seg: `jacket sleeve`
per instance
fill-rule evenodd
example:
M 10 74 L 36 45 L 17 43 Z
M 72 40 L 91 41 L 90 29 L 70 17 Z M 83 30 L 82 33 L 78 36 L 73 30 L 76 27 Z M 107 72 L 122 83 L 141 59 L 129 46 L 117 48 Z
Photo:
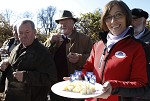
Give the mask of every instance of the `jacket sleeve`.
M 83 67 L 82 72 L 85 76 L 85 74 L 88 70 L 88 72 L 93 72 L 94 65 L 94 61 L 95 55 L 94 57 L 95 50 L 94 52 L 95 48 L 94 50 L 95 47 L 95 44 L 94 44 L 91 51 L 90 55 L 86 61 L 86 62 Z
M 88 36 L 87 41 L 86 40 L 84 44 L 85 50 L 86 51 L 82 54 L 79 54 L 79 61 L 75 64 L 78 66 L 83 66 L 85 63 L 90 54 L 93 44 L 92 40 L 91 40 Z
M 121 95 L 123 97 L 133 97 L 145 99 L 150 99 L 150 87 L 148 86 L 144 87 L 134 88 L 117 88 L 113 89 L 112 94 L 114 95 L 118 94 L 116 95 Z

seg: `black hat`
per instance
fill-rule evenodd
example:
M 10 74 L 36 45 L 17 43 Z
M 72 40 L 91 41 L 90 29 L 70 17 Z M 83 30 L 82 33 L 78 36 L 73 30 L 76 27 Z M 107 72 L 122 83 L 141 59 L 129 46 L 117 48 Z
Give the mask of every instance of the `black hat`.
M 74 20 L 74 22 L 77 22 L 77 19 L 73 17 L 72 13 L 70 11 L 66 10 L 64 10 L 60 18 L 56 20 L 55 19 L 56 23 L 59 23 L 60 20 L 66 19 L 70 18 Z
M 131 10 L 132 15 L 136 16 L 136 18 L 144 17 L 146 20 L 149 16 L 149 14 L 145 11 L 141 9 L 137 8 L 135 8 Z

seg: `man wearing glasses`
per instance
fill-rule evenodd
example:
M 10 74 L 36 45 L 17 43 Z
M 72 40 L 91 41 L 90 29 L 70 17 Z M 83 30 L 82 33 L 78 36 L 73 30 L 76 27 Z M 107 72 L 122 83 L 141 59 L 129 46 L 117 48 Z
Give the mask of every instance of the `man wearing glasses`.
M 136 39 L 139 39 L 144 42 L 150 44 L 150 32 L 146 27 L 146 21 L 148 18 L 149 17 L 147 12 L 143 10 L 138 8 L 135 8 L 131 10 L 132 14 L 132 25 L 134 29 L 134 35 Z

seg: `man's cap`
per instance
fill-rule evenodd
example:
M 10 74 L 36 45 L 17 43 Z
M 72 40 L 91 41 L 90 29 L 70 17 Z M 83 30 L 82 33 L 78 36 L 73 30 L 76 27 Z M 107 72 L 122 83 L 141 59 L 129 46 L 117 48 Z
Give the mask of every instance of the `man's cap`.
M 70 18 L 74 20 L 74 22 L 77 22 L 77 18 L 74 18 L 71 12 L 67 10 L 64 10 L 62 13 L 61 17 L 58 19 L 54 21 L 57 23 L 59 23 L 60 20 L 62 20 Z
M 144 17 L 146 20 L 149 16 L 149 14 L 145 11 L 141 9 L 137 8 L 135 8 L 131 10 L 132 15 L 136 16 L 135 17 L 135 18 L 139 18 Z

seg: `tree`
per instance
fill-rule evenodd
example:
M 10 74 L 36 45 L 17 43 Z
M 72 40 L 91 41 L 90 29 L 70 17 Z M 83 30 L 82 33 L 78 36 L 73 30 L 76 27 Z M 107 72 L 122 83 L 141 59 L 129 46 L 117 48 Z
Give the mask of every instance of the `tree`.
M 47 37 L 44 33 L 43 35 L 39 28 L 37 28 L 36 32 L 37 32 L 36 36 L 41 43 L 44 43 L 47 39 Z
M 8 9 L 5 9 L 2 13 L 2 14 L 5 18 L 5 19 L 9 24 L 11 20 L 11 19 L 14 14 L 12 10 Z
M 41 9 L 37 15 L 38 22 L 40 22 L 42 29 L 43 27 L 47 36 L 56 26 L 56 24 L 54 20 L 53 19 L 54 16 L 56 11 L 56 8 L 55 8 L 51 6 L 47 7 L 47 9 Z
M 101 30 L 100 26 L 101 12 L 100 10 L 95 10 L 95 12 L 93 13 L 89 12 L 91 13 L 81 14 L 80 15 L 79 23 L 76 25 L 79 30 L 84 33 L 89 35 L 93 41 L 94 42 L 98 41 L 99 39 L 99 35 L 98 34 Z
M 7 38 L 12 36 L 12 26 L 10 26 L 9 22 L 6 21 L 4 16 L 1 14 L 0 15 L 0 47 L 2 44 Z
M 31 12 L 25 11 L 27 12 L 23 13 L 23 18 L 31 18 L 32 19 L 33 18 L 33 14 Z

